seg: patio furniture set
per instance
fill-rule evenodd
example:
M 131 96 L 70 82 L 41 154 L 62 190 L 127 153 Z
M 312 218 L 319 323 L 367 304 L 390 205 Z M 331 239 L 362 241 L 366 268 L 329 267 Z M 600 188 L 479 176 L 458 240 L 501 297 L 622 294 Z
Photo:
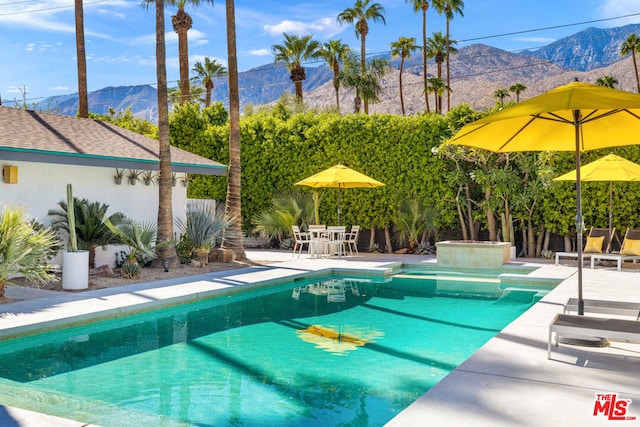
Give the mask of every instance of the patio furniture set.
M 305 246 L 310 256 L 314 257 L 329 256 L 346 256 L 347 250 L 352 257 L 354 253 L 358 255 L 357 241 L 360 227 L 357 225 L 352 226 L 348 233 L 345 226 L 309 225 L 308 231 L 305 232 L 301 231 L 299 226 L 292 226 L 294 241 L 293 256 L 297 253 L 299 258 Z
M 624 261 L 631 261 L 636 265 L 636 261 L 640 261 L 640 229 L 627 229 L 619 252 L 611 252 L 611 243 L 615 234 L 615 228 L 611 229 L 597 228 L 592 227 L 587 238 L 587 241 L 582 253 L 582 261 L 590 260 L 590 268 L 595 268 L 596 262 L 607 261 L 612 261 L 616 262 L 617 270 L 620 271 Z M 558 265 L 560 258 L 578 258 L 577 252 L 557 252 L 555 255 L 555 264 Z

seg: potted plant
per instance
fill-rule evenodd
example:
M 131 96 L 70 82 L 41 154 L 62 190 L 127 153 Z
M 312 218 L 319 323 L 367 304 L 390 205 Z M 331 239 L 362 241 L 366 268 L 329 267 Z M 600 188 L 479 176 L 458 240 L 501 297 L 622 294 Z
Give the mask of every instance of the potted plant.
M 137 170 L 131 169 L 128 170 L 127 176 L 130 185 L 135 185 L 139 178 L 142 173 L 142 172 Z
M 181 181 L 183 186 L 183 187 L 187 187 L 189 182 L 191 178 L 189 174 L 187 173 L 185 173 Z
M 173 187 L 175 187 L 177 182 L 177 174 L 174 172 L 172 172 L 171 179 L 171 183 Z
M 142 173 L 142 178 L 145 186 L 149 186 L 150 185 L 152 181 L 154 176 L 153 171 L 149 170 L 147 170 Z
M 89 266 L 89 251 L 85 250 L 78 250 L 75 219 L 75 207 L 73 193 L 71 184 L 67 184 L 67 220 L 69 237 L 68 250 L 63 252 L 62 275 L 62 288 L 71 290 L 84 289 L 88 288 Z
M 124 177 L 125 173 L 124 169 L 122 169 L 116 168 L 116 173 L 114 176 L 114 180 L 116 185 L 121 185 L 123 177 Z

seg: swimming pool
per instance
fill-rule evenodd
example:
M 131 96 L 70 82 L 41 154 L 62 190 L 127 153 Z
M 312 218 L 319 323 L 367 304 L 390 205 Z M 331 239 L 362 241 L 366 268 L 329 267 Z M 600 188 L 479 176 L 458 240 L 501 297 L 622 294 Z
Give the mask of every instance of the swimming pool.
M 101 322 L 3 342 L 0 352 L 0 386 L 1 403 L 106 426 L 173 425 L 382 425 L 420 396 L 542 296 L 550 287 L 505 288 L 495 274 L 458 276 L 451 274 L 406 270 L 391 277 L 358 276 L 328 277 L 299 281 Z

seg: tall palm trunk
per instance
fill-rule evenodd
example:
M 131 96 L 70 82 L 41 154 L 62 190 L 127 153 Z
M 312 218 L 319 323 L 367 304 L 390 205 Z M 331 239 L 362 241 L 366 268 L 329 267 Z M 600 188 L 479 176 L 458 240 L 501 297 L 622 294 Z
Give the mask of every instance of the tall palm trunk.
M 400 68 L 399 73 L 399 86 L 400 98 L 402 115 L 405 116 L 405 109 L 403 95 L 403 85 L 402 78 L 404 63 L 405 57 L 404 53 L 401 58 Z
M 636 59 L 635 51 L 632 51 L 632 56 L 635 74 L 637 85 L 637 90 L 640 95 L 640 78 L 638 73 L 638 69 Z
M 180 105 L 189 100 L 190 96 L 189 70 L 188 51 L 188 31 L 192 26 L 192 18 L 183 9 L 179 9 L 176 15 L 172 16 L 172 22 L 174 30 L 178 36 L 179 62 L 179 67 L 180 79 L 179 83 L 181 96 L 180 99 Z
M 332 67 L 334 78 L 333 82 L 335 91 L 336 103 L 336 105 L 338 113 L 340 113 L 340 107 L 339 90 L 340 86 L 339 73 L 339 63 L 335 58 L 332 62 Z
M 210 80 L 206 82 L 205 87 L 206 91 L 205 100 L 205 106 L 208 107 L 210 106 L 211 100 L 212 91 L 214 87 L 214 83 Z
M 221 248 L 233 249 L 236 259 L 245 259 L 246 255 L 244 250 L 242 237 L 241 196 L 241 152 L 240 127 L 239 122 L 240 110 L 236 45 L 235 15 L 234 0 L 226 0 L 227 39 L 228 61 L 229 111 L 230 128 L 229 137 L 229 164 L 226 206 L 226 215 L 233 220 L 231 226 L 224 230 Z
M 368 32 L 368 25 L 366 21 L 360 20 L 357 25 L 360 36 L 361 42 L 361 70 L 363 76 L 366 71 L 366 36 Z M 364 114 L 368 114 L 368 100 L 365 98 L 363 101 Z
M 425 100 L 427 114 L 430 112 L 430 108 L 427 89 L 428 83 L 427 60 L 427 13 L 428 3 L 425 3 L 427 6 L 422 8 L 423 16 L 423 25 L 422 29 L 423 41 L 423 77 Z
M 87 82 L 86 59 L 83 12 L 83 4 L 82 0 L 75 0 L 75 15 L 76 37 L 77 63 L 78 93 L 79 101 L 78 116 L 84 118 L 88 118 L 88 103 Z
M 447 88 L 451 88 L 450 81 L 450 38 L 449 27 L 450 21 L 448 18 L 446 21 L 446 61 L 447 83 Z M 450 111 L 451 91 L 447 89 L 447 111 Z
M 156 0 L 156 57 L 157 79 L 158 120 L 159 166 L 160 176 L 158 188 L 159 189 L 158 210 L 158 243 L 163 243 L 173 239 L 172 189 L 171 180 L 171 158 L 168 113 L 168 97 L 166 70 L 165 28 L 164 19 L 164 0 Z M 168 244 L 165 246 L 161 246 L 159 259 L 169 261 L 173 264 L 177 261 L 174 244 Z

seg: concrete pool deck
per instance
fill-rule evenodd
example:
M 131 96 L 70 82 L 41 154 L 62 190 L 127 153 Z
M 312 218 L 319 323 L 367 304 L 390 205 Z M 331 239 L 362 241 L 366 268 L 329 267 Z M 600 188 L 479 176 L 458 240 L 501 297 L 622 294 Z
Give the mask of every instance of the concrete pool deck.
M 558 267 L 541 259 L 526 263 L 518 259 L 517 263 L 539 267 L 529 276 L 556 279 L 562 282 L 538 303 L 504 329 L 434 387 L 389 422 L 388 426 L 449 426 L 454 425 L 495 426 L 518 426 L 564 425 L 596 426 L 612 424 L 601 412 L 594 416 L 596 393 L 617 393 L 618 399 L 631 399 L 626 415 L 639 417 L 635 420 L 621 421 L 623 426 L 640 422 L 640 345 L 612 342 L 611 347 L 595 348 L 562 345 L 553 348 L 551 360 L 547 360 L 548 325 L 567 300 L 577 295 L 577 275 L 574 260 Z M 407 255 L 369 254 L 341 259 L 310 259 L 305 256 L 292 258 L 290 252 L 247 250 L 248 259 L 278 262 L 269 265 L 95 291 L 68 293 L 7 288 L 8 297 L 25 300 L 0 306 L 0 336 L 10 336 L 20 330 L 38 329 L 37 324 L 43 322 L 55 326 L 71 315 L 79 321 L 102 309 L 110 313 L 125 312 L 140 303 L 163 305 L 194 294 L 204 298 L 226 289 L 251 287 L 257 282 L 334 269 L 360 269 L 383 268 L 390 263 L 435 263 L 434 257 Z M 601 266 L 595 269 L 585 268 L 583 278 L 584 298 L 640 302 L 640 271 Z M 56 418 L 22 409 L 0 406 L 0 426 L 37 426 L 76 427 L 88 425 L 81 422 Z

